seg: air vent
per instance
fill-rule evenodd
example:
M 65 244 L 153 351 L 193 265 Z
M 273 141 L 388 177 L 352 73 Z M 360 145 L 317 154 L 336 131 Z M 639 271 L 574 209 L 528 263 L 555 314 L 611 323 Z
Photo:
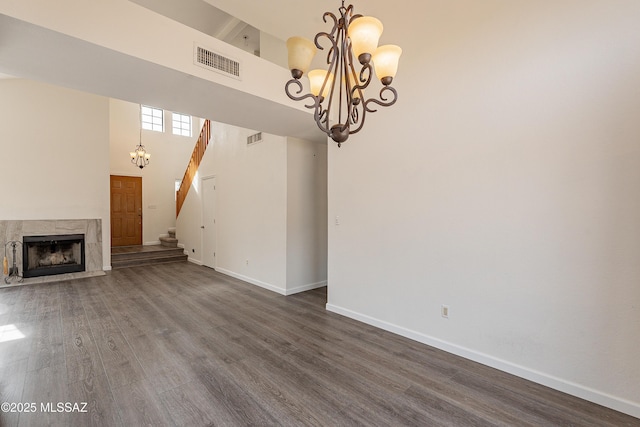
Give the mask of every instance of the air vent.
M 237 79 L 241 79 L 240 70 L 240 62 L 199 46 L 195 44 L 194 49 L 194 64 L 202 67 Z
M 260 132 L 257 133 L 248 137 L 247 138 L 247 145 L 251 145 L 262 141 L 262 133 Z

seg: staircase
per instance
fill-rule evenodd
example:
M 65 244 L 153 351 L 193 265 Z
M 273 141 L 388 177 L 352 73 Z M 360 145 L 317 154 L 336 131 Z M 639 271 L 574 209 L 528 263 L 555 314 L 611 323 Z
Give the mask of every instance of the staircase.
M 112 247 L 111 258 L 111 265 L 113 269 L 132 267 L 175 262 L 186 262 L 188 258 L 183 249 L 177 247 L 178 241 L 175 236 L 175 227 L 168 230 L 169 235 L 160 237 L 161 245 L 134 246 Z
M 178 217 L 187 195 L 198 170 L 201 161 L 208 146 L 211 136 L 211 122 L 207 119 L 204 123 L 202 129 L 191 156 L 186 170 L 176 195 L 176 218 Z
M 170 248 L 177 248 L 178 240 L 175 236 L 175 227 L 174 229 L 173 227 L 168 229 L 168 236 L 161 236 L 159 239 L 161 243 L 162 246 Z
M 178 240 L 176 236 L 175 228 L 169 228 L 167 236 L 159 237 L 160 245 L 111 247 L 111 263 L 112 269 L 173 262 L 185 262 L 188 258 L 183 249 L 178 247 Z M 176 194 L 176 219 L 184 203 L 189 190 L 197 173 L 198 169 L 211 138 L 211 120 L 205 120 L 179 188 Z

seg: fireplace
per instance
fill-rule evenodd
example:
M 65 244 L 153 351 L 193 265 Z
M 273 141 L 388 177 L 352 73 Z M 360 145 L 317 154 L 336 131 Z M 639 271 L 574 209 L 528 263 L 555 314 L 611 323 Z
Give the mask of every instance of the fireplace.
M 85 234 L 69 234 L 67 235 L 31 236 L 23 236 L 23 278 L 34 277 L 86 271 L 85 270 Z

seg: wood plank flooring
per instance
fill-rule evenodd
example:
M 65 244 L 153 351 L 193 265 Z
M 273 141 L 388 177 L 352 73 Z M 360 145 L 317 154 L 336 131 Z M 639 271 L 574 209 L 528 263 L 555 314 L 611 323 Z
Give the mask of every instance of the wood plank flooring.
M 116 270 L 105 276 L 71 281 L 0 289 L 0 398 L 0 402 L 36 403 L 37 413 L 0 413 L 0 426 L 136 426 L 279 425 L 354 426 L 640 426 L 640 420 L 518 378 L 326 311 L 326 288 L 284 297 L 187 262 Z M 42 412 L 43 403 L 87 403 L 84 413 Z

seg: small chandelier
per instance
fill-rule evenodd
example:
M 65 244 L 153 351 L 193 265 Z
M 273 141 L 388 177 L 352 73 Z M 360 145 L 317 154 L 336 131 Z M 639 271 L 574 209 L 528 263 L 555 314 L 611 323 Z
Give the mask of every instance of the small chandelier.
M 140 137 L 140 143 L 136 146 L 135 151 L 130 152 L 131 160 L 132 163 L 142 169 L 149 164 L 149 160 L 151 155 L 147 153 L 145 148 L 141 141 L 141 134 Z M 143 133 L 141 129 L 140 134 Z
M 150 154 L 151 153 L 147 153 L 145 148 L 142 144 L 142 106 L 140 106 L 140 132 L 139 143 L 136 147 L 135 150 L 129 153 L 131 157 L 131 163 L 142 169 L 149 164 Z
M 403 49 L 394 45 L 378 46 L 378 41 L 383 30 L 383 24 L 376 18 L 353 14 L 353 5 L 345 6 L 343 1 L 339 10 L 340 18 L 328 11 L 323 16 L 324 22 L 333 21 L 333 27 L 330 32 L 319 32 L 312 41 L 302 37 L 291 37 L 287 41 L 289 67 L 293 78 L 285 84 L 285 93 L 295 101 L 310 99 L 312 103 L 304 106 L 314 110 L 314 118 L 319 128 L 335 141 L 339 146 L 348 139 L 349 135 L 356 133 L 362 129 L 367 111 L 371 113 L 376 111 L 374 104 L 385 107 L 393 105 L 397 99 L 397 91 L 390 85 L 397 71 L 399 59 Z M 326 39 L 330 43 L 326 62 L 329 67 L 325 70 L 312 70 L 307 73 L 317 49 L 324 50 L 320 42 Z M 371 84 L 373 71 L 383 86 L 379 94 L 379 99 L 373 98 L 365 99 L 364 90 Z M 306 72 L 310 81 L 310 93 L 301 96 L 303 89 L 300 79 Z M 290 86 L 296 86 L 294 95 L 290 91 Z M 330 120 L 338 122 L 331 125 Z

